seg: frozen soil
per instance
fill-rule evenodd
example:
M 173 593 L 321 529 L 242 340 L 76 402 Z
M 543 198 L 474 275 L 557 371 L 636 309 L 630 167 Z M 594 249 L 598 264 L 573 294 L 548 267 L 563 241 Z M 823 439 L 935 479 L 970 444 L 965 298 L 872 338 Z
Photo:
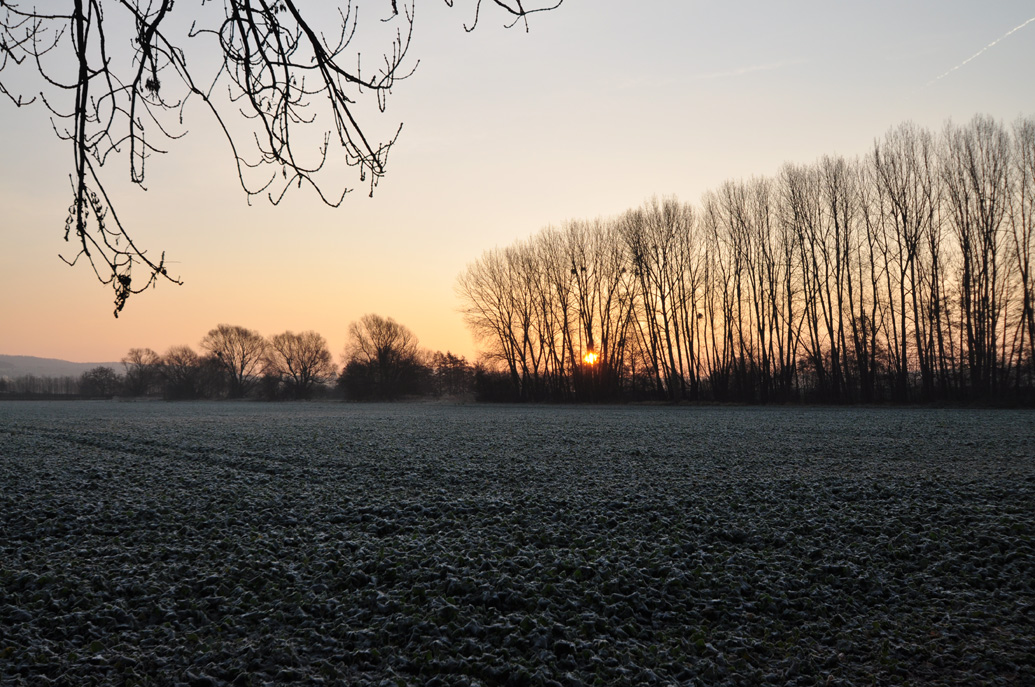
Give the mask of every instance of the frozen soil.
M 0 403 L 0 684 L 220 685 L 309 684 L 390 685 L 699 685 L 1035 684 L 1035 413 L 1010 411 L 838 409 L 500 407 L 423 405 L 80 403 Z

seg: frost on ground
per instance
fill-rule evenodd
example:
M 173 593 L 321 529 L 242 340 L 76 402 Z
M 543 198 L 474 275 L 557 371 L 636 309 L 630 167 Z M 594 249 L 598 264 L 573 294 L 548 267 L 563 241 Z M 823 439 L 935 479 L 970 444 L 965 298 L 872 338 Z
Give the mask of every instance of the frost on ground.
M 0 403 L 0 684 L 220 685 L 309 684 L 390 685 L 688 685 L 1035 684 L 1035 416 L 1028 412 L 958 410 L 412 406 L 113 403 Z

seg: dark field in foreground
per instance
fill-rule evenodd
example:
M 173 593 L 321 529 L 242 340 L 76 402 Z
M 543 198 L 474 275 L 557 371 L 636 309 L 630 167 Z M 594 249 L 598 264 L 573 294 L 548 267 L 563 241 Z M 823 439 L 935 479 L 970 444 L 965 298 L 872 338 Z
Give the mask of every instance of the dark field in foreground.
M 700 684 L 704 685 L 1035 684 L 1035 416 L 1031 412 L 942 410 L 499 407 L 116 403 L 0 403 L 0 684 L 180 684 L 531 685 Z

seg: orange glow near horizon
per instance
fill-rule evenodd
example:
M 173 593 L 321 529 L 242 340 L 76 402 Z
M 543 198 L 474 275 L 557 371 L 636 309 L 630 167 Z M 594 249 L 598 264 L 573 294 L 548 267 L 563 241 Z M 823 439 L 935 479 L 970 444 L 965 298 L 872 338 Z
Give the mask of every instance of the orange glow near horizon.
M 79 241 L 62 239 L 70 199 L 68 142 L 56 134 L 46 103 L 17 108 L 0 96 L 0 344 L 0 353 L 114 366 L 133 348 L 151 348 L 159 354 L 183 344 L 198 352 L 205 333 L 222 323 L 254 329 L 264 336 L 313 330 L 323 335 L 337 362 L 349 341 L 348 325 L 369 312 L 392 318 L 418 336 L 421 348 L 462 355 L 472 364 L 494 343 L 466 324 L 457 277 L 485 253 L 510 248 L 552 226 L 563 235 L 569 223 L 608 222 L 654 197 L 679 199 L 703 214 L 701 198 L 736 180 L 771 176 L 785 164 L 808 165 L 825 154 L 850 160 L 871 154 L 875 139 L 904 121 L 936 134 L 949 118 L 961 125 L 977 113 L 1006 124 L 1035 111 L 1031 89 L 1015 88 L 1035 59 L 1035 22 L 1020 29 L 1023 2 L 961 3 L 934 23 L 927 5 L 904 3 L 894 22 L 865 3 L 809 3 L 809 9 L 791 13 L 776 3 L 757 3 L 748 27 L 737 3 L 659 3 L 655 12 L 637 12 L 634 3 L 565 3 L 509 30 L 501 7 L 466 34 L 473 3 L 424 3 L 401 75 L 421 60 L 415 76 L 390 95 L 386 113 L 364 105 L 355 111 L 375 147 L 405 125 L 372 198 L 336 145 L 328 148 L 326 193 L 354 187 L 339 207 L 327 206 L 309 185 L 292 189 L 278 206 L 244 191 L 223 127 L 198 103 L 188 105 L 167 146 L 169 155 L 151 156 L 144 186 L 131 179 L 129 146 L 111 154 L 101 176 L 119 219 L 153 260 L 165 254 L 167 267 L 183 286 L 162 282 L 133 297 L 115 320 L 112 287 L 98 282 L 84 257 L 72 269 L 58 257 L 75 258 Z M 44 93 L 57 112 L 74 111 L 73 93 L 47 84 L 32 60 L 0 78 L 14 98 Z M 615 370 L 602 371 L 604 332 L 598 327 L 582 334 L 583 359 L 564 359 L 588 378 Z M 379 60 L 387 26 L 374 16 L 359 20 L 354 48 Z M 185 41 L 182 45 L 198 74 L 216 75 L 223 64 L 219 46 Z M 319 159 L 320 134 L 336 126 L 315 108 L 296 141 Z M 109 38 L 125 52 L 137 28 L 128 12 L 111 12 Z M 223 102 L 229 131 L 245 146 L 253 123 Z M 866 38 L 841 51 L 828 40 L 846 24 Z M 623 132 L 622 164 L 614 164 L 614 132 Z M 1000 43 L 959 67 L 962 55 L 974 55 L 996 35 Z M 62 77 L 71 65 L 55 52 L 52 66 Z M 824 79 L 830 69 L 853 79 Z M 587 75 L 587 63 L 606 67 Z

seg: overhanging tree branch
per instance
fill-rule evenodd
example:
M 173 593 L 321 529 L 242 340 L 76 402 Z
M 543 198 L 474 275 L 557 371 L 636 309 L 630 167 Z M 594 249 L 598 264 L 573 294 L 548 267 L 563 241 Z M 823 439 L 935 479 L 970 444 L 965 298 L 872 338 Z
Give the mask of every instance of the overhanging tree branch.
M 221 13 L 213 2 L 191 3 L 192 22 L 173 0 L 64 0 L 63 10 L 44 12 L 27 2 L 0 0 L 0 92 L 17 107 L 39 100 L 50 111 L 56 135 L 73 147 L 72 196 L 64 239 L 75 242 L 77 253 L 65 261 L 73 265 L 84 256 L 102 283 L 114 285 L 116 317 L 130 296 L 163 280 L 182 283 L 167 272 L 164 255 L 155 262 L 132 239 L 128 227 L 117 217 L 101 171 L 111 155 L 128 157 L 130 181 L 144 189 L 147 159 L 166 150 L 161 144 L 183 137 L 187 103 L 199 99 L 213 116 L 227 142 L 240 183 L 248 198 L 264 193 L 273 204 L 279 203 L 291 187 L 310 186 L 324 203 L 336 208 L 352 188 L 336 161 L 356 170 L 360 183 L 369 183 L 370 194 L 387 171 L 388 155 L 401 133 L 401 123 L 387 139 L 371 135 L 372 116 L 362 111 L 369 102 L 383 114 L 391 87 L 414 72 L 407 59 L 414 31 L 414 5 L 391 0 L 351 0 L 330 10 L 322 3 L 308 4 L 295 0 L 224 0 Z M 558 7 L 563 0 L 528 8 L 522 1 L 492 0 L 515 23 L 530 14 Z M 360 24 L 360 7 L 388 7 L 390 15 L 380 22 Z M 15 87 L 26 72 L 42 82 L 38 90 Z M 374 70 L 362 69 L 364 53 L 381 54 L 381 64 Z M 188 48 L 193 55 L 215 48 L 216 60 L 188 59 Z M 482 0 L 474 1 L 474 29 L 481 12 Z M 132 277 L 134 267 L 145 275 Z

